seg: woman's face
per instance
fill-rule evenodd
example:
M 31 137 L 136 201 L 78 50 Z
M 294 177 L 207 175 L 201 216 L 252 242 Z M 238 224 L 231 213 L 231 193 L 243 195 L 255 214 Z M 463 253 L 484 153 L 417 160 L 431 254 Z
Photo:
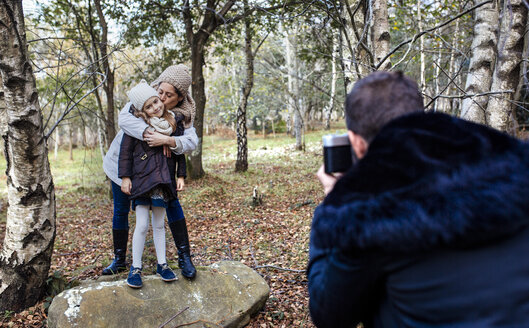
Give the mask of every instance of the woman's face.
M 164 104 L 167 109 L 171 109 L 175 108 L 178 103 L 183 99 L 183 96 L 181 96 L 176 92 L 175 88 L 171 84 L 164 82 L 160 83 L 160 84 L 158 88 L 158 93 L 160 98 Z

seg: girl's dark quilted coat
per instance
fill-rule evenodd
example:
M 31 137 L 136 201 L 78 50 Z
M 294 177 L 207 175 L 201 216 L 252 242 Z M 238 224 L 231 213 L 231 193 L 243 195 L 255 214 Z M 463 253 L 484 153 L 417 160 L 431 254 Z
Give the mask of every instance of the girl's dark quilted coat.
M 132 189 L 130 199 L 134 199 L 144 194 L 155 187 L 161 185 L 166 187 L 175 199 L 177 197 L 175 173 L 177 177 L 186 177 L 186 170 L 185 155 L 178 155 L 172 154 L 168 159 L 163 153 L 163 146 L 149 148 L 147 143 L 124 134 L 121 144 L 119 159 L 118 176 L 121 178 L 126 177 L 130 177 L 132 182 Z M 172 135 L 183 135 L 183 120 L 178 120 L 177 129 Z

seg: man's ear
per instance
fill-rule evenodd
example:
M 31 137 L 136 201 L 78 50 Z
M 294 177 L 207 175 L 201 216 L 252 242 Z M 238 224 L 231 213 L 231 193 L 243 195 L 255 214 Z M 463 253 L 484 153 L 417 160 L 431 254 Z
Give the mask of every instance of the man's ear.
M 349 130 L 347 131 L 350 142 L 355 153 L 358 159 L 360 159 L 366 155 L 368 148 L 368 144 L 366 140 L 361 136 L 359 134 L 355 134 L 353 131 Z

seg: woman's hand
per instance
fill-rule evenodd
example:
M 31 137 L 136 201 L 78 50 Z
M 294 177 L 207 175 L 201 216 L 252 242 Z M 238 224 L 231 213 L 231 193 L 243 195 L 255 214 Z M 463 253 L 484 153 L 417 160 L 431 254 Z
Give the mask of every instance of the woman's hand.
M 174 147 L 175 146 L 175 142 L 173 137 L 165 135 L 155 131 L 153 132 L 148 130 L 144 132 L 144 139 L 150 147 L 155 147 L 159 146 L 166 145 L 170 147 Z
M 185 186 L 184 178 L 182 177 L 178 177 L 177 182 L 177 191 L 183 191 Z
M 131 195 L 131 190 L 132 186 L 131 179 L 128 177 L 123 177 L 122 180 L 121 191 L 126 194 L 129 195 Z

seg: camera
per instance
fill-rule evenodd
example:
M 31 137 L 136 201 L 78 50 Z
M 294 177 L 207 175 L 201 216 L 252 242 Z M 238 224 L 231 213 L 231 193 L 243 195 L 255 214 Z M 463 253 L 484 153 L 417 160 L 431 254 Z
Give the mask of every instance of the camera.
M 347 171 L 354 163 L 353 154 L 348 136 L 347 134 L 333 134 L 331 135 L 326 135 L 322 137 L 324 154 L 324 167 L 325 173 L 329 174 Z

